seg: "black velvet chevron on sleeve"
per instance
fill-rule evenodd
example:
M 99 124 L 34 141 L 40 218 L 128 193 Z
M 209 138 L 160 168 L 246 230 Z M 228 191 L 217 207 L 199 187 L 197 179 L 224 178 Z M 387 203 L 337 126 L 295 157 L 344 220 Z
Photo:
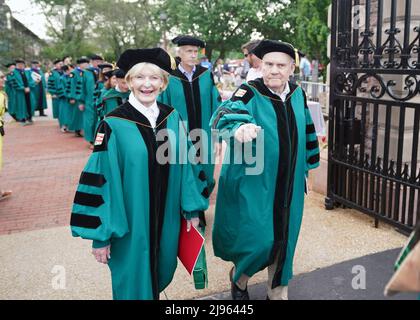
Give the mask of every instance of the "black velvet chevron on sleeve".
M 79 183 L 82 184 L 90 186 L 98 187 L 102 187 L 106 182 L 104 175 L 100 174 L 86 172 L 82 172 Z
M 95 216 L 91 216 L 83 214 L 76 213 L 72 213 L 71 218 L 70 225 L 76 227 L 81 227 L 89 229 L 97 229 L 102 223 L 99 217 Z

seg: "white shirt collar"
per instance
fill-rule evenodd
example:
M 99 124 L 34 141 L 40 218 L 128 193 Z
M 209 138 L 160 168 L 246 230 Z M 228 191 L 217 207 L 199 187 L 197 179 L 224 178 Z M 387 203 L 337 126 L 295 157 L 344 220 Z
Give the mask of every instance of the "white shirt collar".
M 157 105 L 157 104 L 156 100 L 150 107 L 146 107 L 135 97 L 133 93 L 130 93 L 129 98 L 129 102 L 132 106 L 146 117 L 149 121 L 152 127 L 155 128 L 157 119 L 160 113 L 160 111 Z
M 196 70 L 196 66 L 194 66 L 192 72 L 188 72 L 183 68 L 181 64 L 179 64 L 178 67 L 181 72 L 188 78 L 189 82 L 192 82 L 193 74 L 194 74 Z
M 274 94 L 280 97 L 283 102 L 285 102 L 286 99 L 288 94 L 289 94 L 291 90 L 290 89 L 289 83 L 287 81 L 284 89 L 284 90 L 280 95 L 272 90 L 270 88 L 269 90 Z

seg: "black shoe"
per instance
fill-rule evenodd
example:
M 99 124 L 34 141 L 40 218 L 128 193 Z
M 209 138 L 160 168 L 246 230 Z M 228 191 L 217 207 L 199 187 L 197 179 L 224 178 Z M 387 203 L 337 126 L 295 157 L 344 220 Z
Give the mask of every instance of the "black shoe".
M 79 130 L 75 131 L 76 138 L 77 137 L 83 137 L 83 135 L 82 135 L 80 130 Z
M 231 292 L 232 300 L 249 300 L 249 295 L 247 289 L 247 288 L 244 290 L 240 289 L 233 281 L 233 268 L 231 268 L 229 276 L 230 276 L 231 288 Z

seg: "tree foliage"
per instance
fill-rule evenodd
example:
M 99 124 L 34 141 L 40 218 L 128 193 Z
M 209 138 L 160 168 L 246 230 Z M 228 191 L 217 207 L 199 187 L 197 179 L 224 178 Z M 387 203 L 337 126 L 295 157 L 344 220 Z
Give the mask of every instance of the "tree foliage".
M 146 0 L 133 1 L 115 0 L 110 1 L 102 0 L 32 0 L 41 6 L 48 24 L 48 34 L 53 40 L 52 45 L 44 50 L 44 54 L 48 56 L 70 55 L 75 57 L 95 52 L 101 53 L 111 60 L 115 60 L 124 50 L 130 47 L 140 47 L 157 46 L 161 36 L 159 22 L 157 16 L 157 6 L 150 1 Z
M 320 61 L 325 65 L 327 62 L 327 41 L 329 33 L 328 22 L 328 8 L 331 3 L 331 0 L 299 0 L 297 7 L 298 14 L 296 20 L 295 27 L 296 25 L 297 42 L 299 43 L 299 47 L 306 52 L 312 57 Z
M 43 52 L 44 54 L 51 57 L 51 58 L 66 55 L 79 56 L 86 52 L 89 46 L 85 38 L 86 32 L 89 26 L 89 13 L 86 9 L 86 3 L 89 0 L 34 0 L 32 1 L 40 6 L 46 19 L 48 27 L 48 34 L 53 40 L 53 44 Z
M 98 47 L 107 52 L 109 56 L 115 59 L 127 48 L 156 46 L 159 43 L 161 36 L 157 19 L 156 5 L 152 4 L 148 0 L 134 1 L 129 2 L 118 0 L 111 1 L 105 0 L 93 0 L 89 2 L 88 9 L 94 18 L 92 24 L 95 36 L 92 40 L 96 40 Z
M 220 53 L 222 59 L 228 51 L 240 51 L 241 45 L 250 40 L 252 34 L 262 22 L 265 11 L 270 2 L 267 0 L 241 0 L 237 1 L 225 0 L 167 0 L 162 3 L 161 8 L 168 16 L 167 24 L 172 32 L 192 34 L 201 37 L 206 40 L 207 46 L 206 50 L 207 56 L 212 57 L 212 51 L 216 48 Z
M 241 45 L 253 38 L 262 38 L 275 39 L 290 42 L 313 58 L 319 59 L 322 63 L 326 63 L 328 28 L 327 24 L 328 6 L 332 0 L 280 0 L 276 1 L 262 0 L 137 0 L 32 0 L 42 6 L 49 25 L 49 33 L 53 40 L 53 45 L 44 52 L 49 55 L 66 54 L 76 56 L 95 51 L 103 54 L 111 59 L 116 59 L 122 51 L 130 47 L 144 47 L 155 46 L 161 43 L 164 35 L 171 36 L 182 33 L 195 35 L 202 38 L 207 42 L 206 55 L 213 61 L 219 56 L 223 58 L 229 53 L 240 52 Z M 217 57 L 212 57 L 213 52 L 217 52 Z

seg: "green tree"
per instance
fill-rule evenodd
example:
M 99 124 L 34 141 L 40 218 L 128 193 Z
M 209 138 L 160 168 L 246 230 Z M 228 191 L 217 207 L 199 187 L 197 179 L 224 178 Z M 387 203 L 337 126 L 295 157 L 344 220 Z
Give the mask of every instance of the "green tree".
M 328 22 L 328 8 L 332 0 L 291 0 L 287 3 L 281 3 L 271 4 L 262 24 L 258 27 L 258 31 L 262 34 L 264 38 L 280 40 L 288 42 L 292 44 L 297 48 L 308 55 L 309 58 L 317 60 L 325 66 L 328 62 L 327 51 L 327 41 L 329 33 Z M 324 68 L 324 77 L 326 70 Z
M 145 47 L 156 46 L 159 42 L 161 34 L 158 30 L 160 28 L 158 19 L 156 6 L 147 0 L 133 1 L 129 2 L 121 0 L 116 0 L 112 1 L 106 0 L 91 0 L 88 5 L 88 10 L 93 18 L 94 32 L 90 40 L 96 41 L 101 50 L 105 49 L 109 56 L 114 60 L 127 48 L 138 47 L 136 48 Z
M 296 45 L 296 22 L 298 15 L 297 4 L 297 0 L 292 0 L 288 1 L 279 1 L 275 3 L 271 3 L 266 9 L 265 15 L 262 23 L 258 25 L 257 29 L 263 38 L 284 41 Z
M 257 31 L 258 25 L 264 22 L 264 16 L 271 1 L 265 0 L 240 0 L 236 1 L 226 0 L 166 0 L 161 3 L 161 10 L 167 14 L 168 18 L 166 22 L 169 31 L 173 33 L 187 33 L 201 37 L 207 42 L 206 54 L 211 60 L 213 51 L 216 48 L 220 53 L 220 57 L 224 58 L 227 52 L 234 51 L 240 51 L 241 45 L 250 40 L 253 32 Z
M 83 55 L 88 51 L 85 39 L 85 33 L 89 30 L 90 22 L 89 17 L 90 13 L 87 7 L 88 0 L 31 0 L 40 6 L 46 19 L 48 28 L 48 34 L 53 40 L 52 44 L 44 50 L 44 54 L 50 58 L 59 56 L 70 55 L 75 57 Z
M 297 42 L 300 49 L 307 53 L 310 57 L 318 60 L 325 65 L 328 63 L 327 50 L 327 41 L 330 31 L 328 27 L 328 8 L 331 3 L 331 0 L 299 0 L 297 7 L 298 14 L 296 18 L 296 22 L 295 29 L 297 37 Z

